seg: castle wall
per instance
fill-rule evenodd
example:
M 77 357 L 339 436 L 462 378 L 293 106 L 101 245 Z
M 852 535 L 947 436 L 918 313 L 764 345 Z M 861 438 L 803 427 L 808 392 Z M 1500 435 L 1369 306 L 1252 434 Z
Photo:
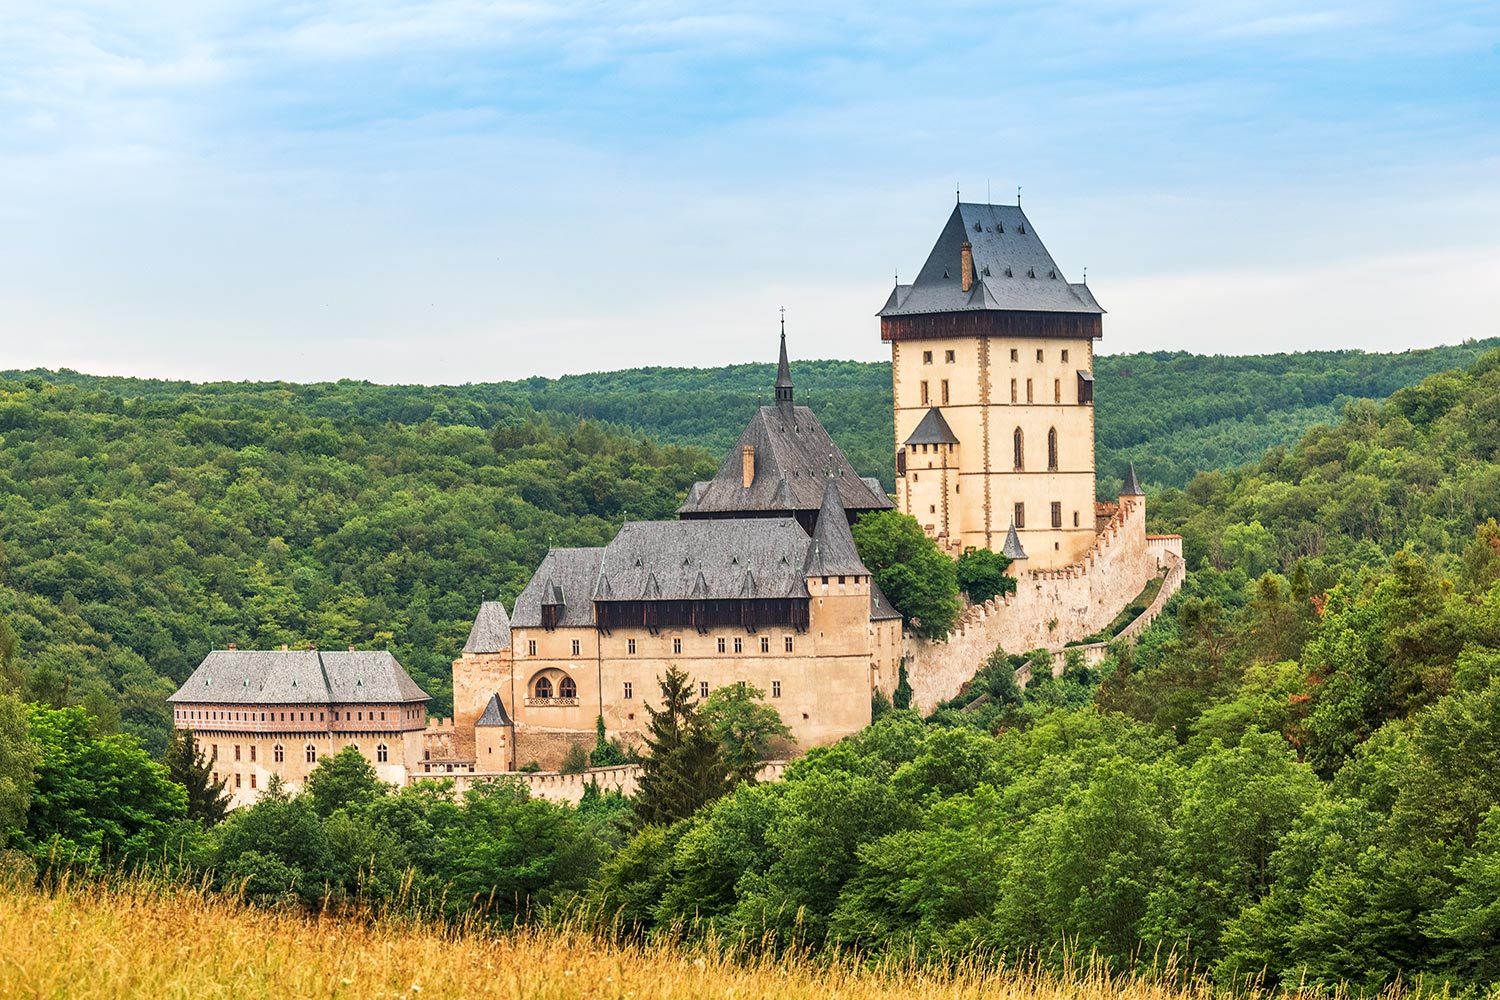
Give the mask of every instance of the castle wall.
M 589 784 L 597 784 L 602 792 L 614 791 L 629 797 L 637 791 L 641 769 L 639 765 L 622 765 L 616 767 L 592 769 L 578 774 L 547 772 L 492 774 L 474 773 L 431 775 L 453 780 L 455 796 L 486 782 L 501 780 L 519 783 L 533 797 L 577 806 Z M 757 774 L 757 781 L 764 782 L 780 780 L 788 765 L 788 760 L 767 761 Z M 417 775 L 414 779 L 429 776 Z
M 953 697 L 997 648 L 1013 654 L 1040 648 L 1054 649 L 1092 634 L 1109 624 L 1159 571 L 1157 555 L 1147 548 L 1144 501 L 1140 498 L 1122 497 L 1119 509 L 1078 564 L 1059 569 L 1020 569 L 1017 592 L 969 609 L 944 642 L 907 638 L 907 671 L 915 705 L 925 713 L 933 710 L 938 702 Z

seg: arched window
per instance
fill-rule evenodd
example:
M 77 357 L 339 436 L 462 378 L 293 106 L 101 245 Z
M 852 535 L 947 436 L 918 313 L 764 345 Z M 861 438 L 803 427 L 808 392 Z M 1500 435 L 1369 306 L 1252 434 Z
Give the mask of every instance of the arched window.
M 534 696 L 538 698 L 551 698 L 553 695 L 553 690 L 551 682 L 547 677 L 539 677 L 534 684 Z
M 1015 471 L 1020 471 L 1024 469 L 1023 435 L 1022 429 L 1018 426 L 1015 430 L 1013 435 L 1014 467 Z
M 1057 433 L 1055 428 L 1050 428 L 1048 432 L 1048 467 L 1049 471 L 1056 471 L 1058 467 Z
M 315 747 L 312 743 L 305 746 L 305 755 L 307 763 L 316 763 L 317 757 L 317 752 Z
M 388 749 L 386 744 L 382 743 L 377 745 L 376 752 L 377 762 L 388 762 Z
M 577 689 L 576 684 L 571 677 L 565 677 L 560 680 L 558 687 L 558 695 L 562 698 L 577 698 Z
M 284 762 L 284 746 L 278 743 L 273 748 L 273 761 L 279 763 Z

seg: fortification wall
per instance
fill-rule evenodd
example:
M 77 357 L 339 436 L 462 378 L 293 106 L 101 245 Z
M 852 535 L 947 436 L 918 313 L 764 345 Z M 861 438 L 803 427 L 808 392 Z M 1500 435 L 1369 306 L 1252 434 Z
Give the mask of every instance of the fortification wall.
M 629 797 L 637 791 L 641 769 L 639 765 L 623 765 L 615 767 L 591 769 L 583 773 L 567 774 L 555 772 L 514 772 L 441 775 L 444 780 L 453 780 L 455 796 L 483 782 L 502 780 L 518 782 L 529 791 L 532 797 L 576 805 L 581 801 L 588 784 L 597 783 L 601 791 L 616 791 Z M 767 761 L 757 775 L 757 780 L 764 782 L 780 780 L 788 765 L 788 760 Z M 427 776 L 415 775 L 413 780 Z
M 1108 625 L 1159 571 L 1158 554 L 1148 550 L 1143 499 L 1123 497 L 1118 509 L 1079 563 L 1055 570 L 1020 570 L 1017 591 L 969 609 L 961 618 L 955 631 L 942 641 L 907 639 L 906 665 L 915 707 L 927 714 L 941 701 L 953 697 L 997 647 L 1013 654 L 1040 648 L 1055 649 L 1093 634 Z

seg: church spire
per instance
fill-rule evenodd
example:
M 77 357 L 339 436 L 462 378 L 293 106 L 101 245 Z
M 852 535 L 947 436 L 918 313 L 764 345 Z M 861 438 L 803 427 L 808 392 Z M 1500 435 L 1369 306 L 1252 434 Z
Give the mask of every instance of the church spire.
M 777 377 L 775 385 L 775 398 L 778 409 L 790 415 L 793 404 L 793 386 L 790 374 L 786 344 L 784 310 L 783 306 L 781 321 L 780 351 Z

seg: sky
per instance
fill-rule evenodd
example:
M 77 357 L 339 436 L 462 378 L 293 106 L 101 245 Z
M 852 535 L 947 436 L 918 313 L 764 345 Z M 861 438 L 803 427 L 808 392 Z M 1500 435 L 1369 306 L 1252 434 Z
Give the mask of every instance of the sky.
M 465 383 L 651 365 L 713 365 L 774 358 L 781 306 L 794 358 L 887 358 L 875 316 L 897 275 L 915 276 L 955 200 L 1021 203 L 1068 280 L 1086 277 L 1107 313 L 1101 352 L 1173 350 L 1233 354 L 1328 348 L 1399 350 L 1500 333 L 1500 3 L 1458 1 L 1339 3 L 1069 0 L 1002 3 L 593 3 L 355 0 L 343 3 L 0 0 L 0 369 L 41 367 L 164 378 Z

